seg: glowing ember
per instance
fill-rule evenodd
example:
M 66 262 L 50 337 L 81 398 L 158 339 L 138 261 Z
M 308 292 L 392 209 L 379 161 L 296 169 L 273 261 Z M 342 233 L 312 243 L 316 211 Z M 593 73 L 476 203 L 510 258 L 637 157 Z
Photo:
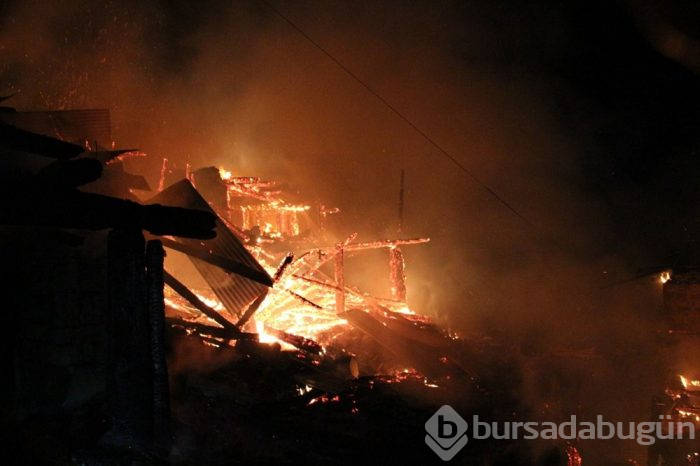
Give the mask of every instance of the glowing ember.
M 681 383 L 686 390 L 691 389 L 700 389 L 700 380 L 693 380 L 689 379 L 682 375 L 679 375 Z
M 565 451 L 567 455 L 567 466 L 582 466 L 583 462 L 582 456 L 577 449 L 573 446 L 567 446 Z
M 671 272 L 667 271 L 663 271 L 659 276 L 659 280 L 661 284 L 664 284 L 668 282 L 671 278 Z
M 687 409 L 677 409 L 677 413 L 683 418 L 688 418 L 695 421 L 696 422 L 700 422 L 700 415 L 695 411 L 691 411 Z
M 231 179 L 232 177 L 232 173 L 229 171 L 223 168 L 219 168 L 219 174 L 221 178 L 223 181 L 227 181 Z

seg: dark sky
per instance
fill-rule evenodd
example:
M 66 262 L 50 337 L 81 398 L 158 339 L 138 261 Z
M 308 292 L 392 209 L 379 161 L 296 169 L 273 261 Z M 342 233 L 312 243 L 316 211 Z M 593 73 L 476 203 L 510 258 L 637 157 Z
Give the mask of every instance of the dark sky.
M 653 39 L 639 29 L 636 15 L 643 8 L 637 4 L 625 9 L 608 2 L 597 7 L 591 5 L 566 8 L 570 29 L 563 43 L 570 49 L 555 60 L 539 64 L 545 72 L 558 76 L 570 87 L 571 95 L 553 92 L 552 97 L 569 132 L 580 142 L 584 152 L 581 165 L 585 192 L 602 199 L 615 233 L 615 241 L 611 246 L 628 252 L 640 263 L 697 263 L 699 254 L 697 239 L 700 232 L 698 220 L 698 134 L 700 119 L 700 78 L 692 70 L 661 54 L 654 46 Z M 697 12 L 686 8 L 686 16 L 660 15 L 658 21 L 681 18 L 692 23 L 692 18 L 699 19 Z M 677 21 L 679 29 L 685 27 L 681 21 Z

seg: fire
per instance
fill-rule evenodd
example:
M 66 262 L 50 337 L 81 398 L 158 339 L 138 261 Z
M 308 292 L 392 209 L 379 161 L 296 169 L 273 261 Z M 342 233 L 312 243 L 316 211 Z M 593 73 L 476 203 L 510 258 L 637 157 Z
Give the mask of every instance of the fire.
M 232 179 L 232 172 L 229 171 L 221 167 L 219 169 L 219 174 L 221 178 L 223 181 L 227 181 Z
M 659 281 L 661 284 L 665 284 L 666 283 L 671 279 L 671 272 L 669 271 L 663 271 L 659 276 Z
M 683 418 L 688 418 L 692 419 L 696 422 L 700 422 L 700 416 L 697 412 L 680 409 L 677 409 L 677 413 Z
M 164 297 L 166 306 L 170 309 L 185 316 L 188 321 L 197 322 L 209 325 L 217 325 L 216 323 L 205 316 L 195 308 L 186 300 L 179 295 L 169 287 L 164 288 Z M 195 293 L 200 300 L 208 306 L 220 313 L 225 312 L 225 308 L 221 302 L 214 296 L 212 292 L 206 292 L 200 290 Z
M 324 346 L 330 343 L 338 336 L 350 328 L 348 322 L 336 314 L 336 294 L 338 290 L 332 279 L 316 269 L 323 260 L 318 255 L 310 254 L 294 262 L 284 271 L 259 307 L 254 317 L 255 327 L 261 343 L 280 343 L 284 349 L 293 349 L 290 345 L 280 340 L 270 333 L 266 328 L 279 330 L 315 341 Z M 188 319 L 211 325 L 217 325 L 205 317 L 170 289 L 166 288 L 165 297 L 168 307 L 186 315 Z M 345 289 L 345 302 L 348 309 L 353 308 L 368 309 L 368 303 L 377 300 L 352 289 Z M 272 260 L 260 246 L 253 246 L 249 249 L 272 277 L 276 274 L 276 267 L 271 265 Z M 389 300 L 380 300 L 382 306 L 389 311 L 409 316 L 416 316 L 415 312 L 405 303 Z M 212 308 L 220 312 L 226 313 L 223 305 L 212 293 L 201 290 L 193 290 L 199 299 Z M 308 274 L 309 270 L 314 270 L 314 276 L 320 278 L 310 278 Z
M 290 346 L 271 335 L 265 330 L 265 326 L 263 322 L 257 321 L 256 324 L 256 331 L 258 335 L 259 342 L 264 343 L 278 343 L 281 345 Z
M 256 301 L 248 304 L 250 312 L 239 309 L 227 309 L 213 294 L 212 290 L 190 290 L 190 302 L 168 287 L 165 293 L 166 303 L 175 320 L 201 335 L 212 332 L 208 340 L 226 343 L 231 332 L 256 333 L 258 342 L 280 345 L 283 350 L 294 349 L 317 355 L 335 354 L 335 349 L 346 350 L 335 345 L 346 338 L 353 339 L 354 335 L 348 332 L 358 329 L 356 319 L 366 312 L 368 321 L 384 326 L 393 325 L 408 333 L 430 323 L 429 318 L 416 315 L 406 302 L 405 265 L 401 248 L 428 242 L 429 238 L 387 239 L 359 243 L 355 232 L 339 243 L 328 238 L 323 224 L 326 214 L 338 211 L 324 206 L 315 207 L 295 201 L 296 196 L 286 195 L 276 183 L 255 177 L 238 177 L 221 166 L 218 173 L 226 188 L 226 210 L 220 214 L 225 223 L 235 232 L 247 250 L 272 278 L 273 285 Z M 384 298 L 369 295 L 345 283 L 344 257 L 376 249 L 387 251 L 387 271 L 392 287 Z M 411 367 L 395 376 L 400 379 L 410 377 L 422 381 L 428 388 L 438 388 L 437 384 L 427 380 Z M 319 224 L 315 223 L 314 212 L 319 214 Z M 245 318 L 239 327 L 236 318 Z M 210 311 L 217 311 L 222 316 L 217 316 Z M 211 309 L 203 310 L 202 303 Z
M 347 322 L 336 315 L 334 307 L 335 299 L 335 293 L 323 289 L 318 285 L 308 284 L 289 276 L 279 287 L 275 287 L 261 305 L 255 317 L 256 325 L 267 326 L 317 341 L 322 344 L 323 336 L 333 332 L 339 333 L 347 328 Z M 319 307 L 313 306 L 298 297 L 302 297 Z
M 682 375 L 679 375 L 680 379 L 682 385 L 683 385 L 684 389 L 688 390 L 690 388 L 700 389 L 700 380 L 695 380 L 689 379 Z
M 348 322 L 337 315 L 336 300 L 339 289 L 334 280 L 318 269 L 332 257 L 319 250 L 302 254 L 284 271 L 259 307 L 254 317 L 258 330 L 268 328 L 279 330 L 313 340 L 324 346 L 350 328 Z M 381 305 L 390 311 L 406 315 L 416 316 L 415 312 L 404 302 L 389 300 L 383 300 L 371 297 L 351 288 L 344 288 L 346 309 L 356 308 L 367 309 L 370 302 L 381 301 Z M 270 265 L 272 259 L 261 246 L 251 247 L 251 252 L 272 277 L 277 273 L 276 266 Z

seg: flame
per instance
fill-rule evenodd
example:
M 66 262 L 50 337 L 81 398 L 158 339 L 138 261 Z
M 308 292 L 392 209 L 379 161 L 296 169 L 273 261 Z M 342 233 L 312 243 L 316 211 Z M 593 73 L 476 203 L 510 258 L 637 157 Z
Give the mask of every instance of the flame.
M 222 167 L 220 167 L 219 170 L 219 174 L 222 180 L 224 181 L 228 181 L 232 179 L 232 172 L 231 172 L 227 170 Z
M 689 418 L 694 419 L 695 422 L 700 422 L 700 415 L 696 412 L 680 409 L 676 409 L 677 413 L 683 418 Z
M 303 385 L 305 386 L 297 386 L 297 393 L 299 396 L 303 396 L 305 394 L 309 392 L 313 389 L 312 387 L 308 385 Z
M 679 375 L 681 383 L 686 390 L 690 388 L 696 388 L 700 389 L 700 380 L 695 380 L 689 379 L 682 375 Z
M 583 459 L 579 451 L 574 446 L 570 445 L 565 449 L 567 457 L 567 466 L 582 466 L 583 462 Z
M 256 330 L 258 337 L 259 342 L 272 344 L 273 343 L 286 344 L 275 337 L 269 334 L 265 329 L 265 323 L 258 321 L 256 321 Z
M 305 266 L 303 260 L 301 265 L 292 265 L 277 282 L 260 305 L 254 317 L 255 326 L 261 343 L 279 343 L 283 349 L 293 349 L 290 345 L 280 340 L 266 331 L 266 327 L 282 331 L 316 341 L 322 346 L 326 346 L 338 336 L 350 328 L 348 322 L 336 314 L 335 302 L 337 290 L 330 279 L 323 281 L 311 281 L 295 273 Z M 208 325 L 218 325 L 203 315 L 168 287 L 165 288 L 165 300 L 169 308 L 187 315 L 187 319 Z M 200 300 L 219 312 L 226 313 L 225 307 L 212 293 L 199 290 L 193 290 Z M 367 308 L 366 296 L 348 289 L 345 298 L 347 308 Z M 388 301 L 382 304 L 391 311 L 405 315 L 417 315 L 404 303 Z M 252 247 L 251 251 L 271 276 L 275 275 L 275 267 L 270 266 L 263 250 L 259 247 Z M 413 369 L 406 369 L 406 373 L 413 372 Z
M 415 315 L 415 312 L 412 310 L 406 305 L 402 305 L 392 310 L 395 312 L 408 315 Z
M 661 284 L 665 284 L 666 283 L 671 279 L 671 272 L 669 271 L 663 271 L 659 276 L 659 281 Z
M 336 314 L 336 297 L 337 289 L 332 280 L 316 270 L 315 274 L 326 279 L 309 279 L 302 273 L 316 266 L 302 259 L 294 262 L 277 282 L 259 308 L 255 316 L 256 324 L 263 324 L 271 328 L 277 329 L 313 340 L 324 346 L 350 328 L 348 322 Z M 367 308 L 367 296 L 346 288 L 345 299 L 346 308 Z M 404 302 L 386 301 L 383 305 L 391 311 L 407 315 L 416 315 Z M 257 258 L 271 276 L 275 276 L 275 267 L 268 266 L 264 257 L 258 254 Z
M 243 224 L 235 226 L 245 231 L 258 227 L 261 234 L 246 246 L 249 251 L 276 281 L 252 317 L 261 343 L 279 343 L 283 349 L 293 348 L 282 340 L 279 331 L 312 340 L 325 348 L 339 336 L 351 328 L 350 324 L 338 314 L 337 301 L 340 292 L 344 298 L 342 309 L 363 309 L 368 311 L 380 308 L 416 319 L 420 318 L 401 300 L 392 300 L 370 297 L 331 278 L 322 271 L 322 266 L 335 258 L 335 252 L 329 252 L 325 249 L 313 249 L 301 255 L 278 273 L 279 254 L 266 249 L 268 244 L 274 243 L 278 240 L 291 239 L 300 234 L 299 214 L 310 210 L 312 206 L 288 202 L 277 187 L 275 182 L 265 181 L 255 177 L 234 177 L 231 171 L 220 166 L 219 173 L 227 188 L 229 212 L 240 214 Z M 218 325 L 200 313 L 171 290 L 166 288 L 166 300 L 169 307 L 181 314 L 185 314 L 187 319 L 208 325 Z M 350 244 L 356 237 L 352 236 L 343 244 L 355 251 L 376 248 L 395 247 L 399 244 L 419 244 L 429 241 L 424 239 L 393 241 L 389 240 Z M 217 311 L 227 313 L 222 303 L 209 292 L 193 291 L 206 304 Z M 415 376 L 414 369 L 406 369 L 402 376 Z M 432 388 L 436 385 L 425 381 L 426 385 Z M 231 202 L 232 197 L 237 199 L 235 206 Z
M 204 315 L 186 300 L 169 287 L 165 287 L 164 292 L 164 300 L 167 308 L 177 313 L 186 316 L 186 320 L 207 325 L 218 326 L 218 324 Z M 221 302 L 210 292 L 209 293 L 199 290 L 194 292 L 200 300 L 213 309 L 221 313 L 225 313 L 225 308 Z

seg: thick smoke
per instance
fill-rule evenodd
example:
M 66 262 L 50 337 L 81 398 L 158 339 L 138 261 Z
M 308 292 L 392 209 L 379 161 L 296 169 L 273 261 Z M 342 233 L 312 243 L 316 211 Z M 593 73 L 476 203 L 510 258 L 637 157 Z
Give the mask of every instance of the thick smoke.
M 570 131 L 578 123 L 561 120 L 562 107 L 591 105 L 549 66 L 568 57 L 576 43 L 569 30 L 571 19 L 563 10 L 538 1 L 527 7 L 501 2 L 273 2 L 279 9 L 469 169 L 471 173 L 509 202 L 531 222 L 530 226 L 515 216 L 262 3 L 253 0 L 237 2 L 10 2 L 3 7 L 0 28 L 0 77 L 4 92 L 18 94 L 8 103 L 22 109 L 100 107 L 112 108 L 114 136 L 120 147 L 141 147 L 151 158 L 138 164 L 154 184 L 161 157 L 183 164 L 227 166 L 236 174 L 285 179 L 305 197 L 340 207 L 344 213 L 334 226 L 338 239 L 356 230 L 365 241 L 396 235 L 400 169 L 406 169 L 404 236 L 431 236 L 430 245 L 406 248 L 410 304 L 465 335 L 486 331 L 532 351 L 596 348 L 596 362 L 564 358 L 550 370 L 565 369 L 581 379 L 593 372 L 597 378 L 571 396 L 622 419 L 646 420 L 652 368 L 642 357 L 653 350 L 652 325 L 660 305 L 660 287 L 650 280 L 609 288 L 603 288 L 646 264 L 611 247 L 619 240 L 603 198 L 585 190 L 584 168 L 591 142 L 576 139 L 593 125 L 581 120 L 581 131 Z M 389 274 L 383 256 L 365 263 L 354 259 L 350 276 L 362 286 Z

